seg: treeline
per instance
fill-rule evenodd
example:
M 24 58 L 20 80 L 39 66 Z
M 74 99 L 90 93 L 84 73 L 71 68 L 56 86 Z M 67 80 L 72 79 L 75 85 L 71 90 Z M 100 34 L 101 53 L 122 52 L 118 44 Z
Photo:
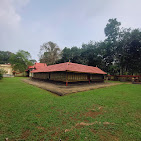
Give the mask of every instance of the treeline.
M 5 64 L 9 63 L 10 56 L 14 53 L 7 51 L 0 51 L 0 64 Z
M 14 54 L 14 53 L 7 51 L 0 51 L 0 64 L 6 64 L 10 63 L 11 64 L 14 71 L 20 72 L 24 72 L 27 68 L 28 66 L 32 65 L 37 61 L 33 59 L 31 59 L 31 56 L 29 52 L 23 50 L 19 50 L 19 51 Z M 0 71 L 4 71 L 2 70 L 0 70 Z
M 118 19 L 109 19 L 109 20 L 104 30 L 106 38 L 104 41 L 96 42 L 90 41 L 90 42 L 86 44 L 82 44 L 82 45 L 81 49 L 76 46 L 75 46 L 71 48 L 65 47 L 60 54 L 60 50 L 56 44 L 52 42 L 45 43 L 41 48 L 42 54 L 40 51 L 40 62 L 44 62 L 48 64 L 62 63 L 70 60 L 71 62 L 83 64 L 93 66 L 97 66 L 106 72 L 107 72 L 112 75 L 118 75 L 137 74 L 141 73 L 141 30 L 139 29 L 121 28 L 121 23 L 116 20 Z
M 69 48 L 65 47 L 62 51 L 62 58 L 57 62 L 65 62 L 70 60 L 71 62 L 83 64 L 93 66 L 97 66 L 99 67 L 110 74 L 116 74 L 120 75 L 127 74 L 136 74 L 141 73 L 141 31 L 138 29 L 134 29 L 136 30 L 125 31 L 123 37 L 122 37 L 114 42 L 108 39 L 105 40 L 100 42 L 92 42 L 92 41 L 87 44 L 83 44 L 81 48 L 75 47 Z
M 88 43 L 82 44 L 81 48 L 74 46 L 70 48 L 69 47 L 65 47 L 61 52 L 61 50 L 57 44 L 50 41 L 50 42 L 45 43 L 40 47 L 39 58 L 40 62 L 49 65 L 66 62 L 70 61 L 74 63 L 78 63 L 91 66 L 97 66 L 109 74 L 114 75 L 124 75 L 137 74 L 141 74 L 141 30 L 139 29 L 135 29 L 125 28 L 121 27 L 121 23 L 116 20 L 118 19 L 109 19 L 104 31 L 106 38 L 104 41 L 101 41 L 97 42 L 91 41 Z M 32 60 L 29 52 L 21 50 L 19 50 L 16 54 L 9 52 L 0 51 L 0 64 L 9 63 L 13 64 L 12 65 L 14 70 L 19 70 L 20 72 L 24 71 L 27 67 L 28 65 L 32 65 L 37 60 Z

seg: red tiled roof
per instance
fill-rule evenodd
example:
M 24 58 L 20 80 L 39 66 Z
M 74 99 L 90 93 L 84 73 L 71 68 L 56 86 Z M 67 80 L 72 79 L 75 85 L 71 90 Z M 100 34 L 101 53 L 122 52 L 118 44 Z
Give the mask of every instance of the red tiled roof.
M 47 67 L 46 63 L 36 63 L 33 65 L 36 69 L 45 68 Z
M 35 71 L 40 71 L 40 69 L 44 69 L 48 66 L 44 63 L 38 63 L 36 62 L 33 66 L 29 66 L 27 70 L 24 71 L 28 71 L 30 69 L 36 69 L 33 71 L 37 70 Z
M 29 66 L 28 69 L 30 69 L 34 68 L 34 64 L 33 66 Z
M 106 73 L 97 67 L 94 67 L 80 64 L 67 62 L 66 63 L 62 63 L 48 66 L 46 67 L 42 67 L 36 70 L 31 71 L 32 73 L 45 72 L 49 72 L 64 71 L 79 72 L 84 73 L 88 73 L 103 74 L 108 74 Z

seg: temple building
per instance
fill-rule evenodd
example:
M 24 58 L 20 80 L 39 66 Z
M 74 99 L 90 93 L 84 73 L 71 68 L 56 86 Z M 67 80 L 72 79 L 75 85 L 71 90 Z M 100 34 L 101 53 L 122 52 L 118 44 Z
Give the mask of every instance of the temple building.
M 97 67 L 94 67 L 80 64 L 68 62 L 65 63 L 63 63 L 47 66 L 46 64 L 42 63 L 35 63 L 35 65 L 34 66 L 30 66 L 31 71 L 29 76 L 36 79 L 42 79 L 46 80 L 61 81 L 66 82 L 66 86 L 68 82 L 86 81 L 91 82 L 89 81 L 99 82 L 103 82 L 104 80 L 104 75 L 106 74 L 108 74 Z

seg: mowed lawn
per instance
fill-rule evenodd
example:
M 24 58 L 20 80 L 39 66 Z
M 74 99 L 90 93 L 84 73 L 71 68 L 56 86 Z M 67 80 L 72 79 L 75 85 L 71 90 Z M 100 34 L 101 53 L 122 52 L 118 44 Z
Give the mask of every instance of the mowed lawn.
M 61 97 L 36 87 L 22 82 L 21 78 L 5 78 L 0 81 L 0 141 L 2 141 L 7 138 L 11 141 L 19 140 L 23 140 L 32 141 L 30 140 L 39 141 L 57 141 L 61 139 L 63 141 L 119 141 L 141 141 L 141 85 L 137 84 L 123 84 L 115 86 L 82 92 L 67 95 Z

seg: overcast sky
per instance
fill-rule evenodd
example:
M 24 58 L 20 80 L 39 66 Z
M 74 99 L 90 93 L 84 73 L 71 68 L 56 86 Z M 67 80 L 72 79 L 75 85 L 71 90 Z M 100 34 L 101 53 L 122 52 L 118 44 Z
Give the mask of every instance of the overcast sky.
M 118 18 L 116 19 L 122 23 L 122 27 L 140 28 L 141 24 L 141 7 L 141 0 L 0 0 L 0 50 L 6 51 L 17 52 L 20 48 L 31 53 L 33 59 L 36 59 L 38 62 L 38 55 L 40 47 L 44 42 L 52 41 L 58 44 L 60 48 L 76 46 L 81 47 L 82 43 L 88 43 L 90 40 L 97 41 L 103 40 L 105 37 L 104 32 L 104 28 L 110 18 Z

